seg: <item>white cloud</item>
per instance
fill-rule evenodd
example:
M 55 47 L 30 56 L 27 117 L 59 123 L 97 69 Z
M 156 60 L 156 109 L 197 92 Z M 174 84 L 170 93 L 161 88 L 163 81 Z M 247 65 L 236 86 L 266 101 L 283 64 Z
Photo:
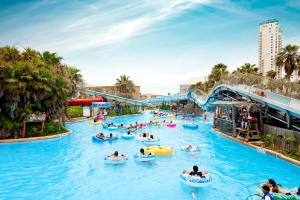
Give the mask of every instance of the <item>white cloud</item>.
M 115 22 L 111 25 L 102 27 L 100 22 L 104 16 L 103 14 L 99 15 L 91 15 L 79 20 L 74 23 L 67 26 L 62 32 L 69 32 L 71 36 L 73 32 L 81 32 L 61 42 L 51 44 L 58 49 L 62 49 L 65 51 L 72 51 L 81 49 L 97 47 L 112 44 L 129 39 L 133 37 L 138 35 L 147 33 L 147 29 L 156 23 L 160 21 L 168 19 L 168 18 L 185 10 L 192 8 L 197 5 L 210 3 L 212 1 L 206 0 L 176 0 L 169 3 L 155 10 L 148 11 L 144 15 L 136 17 L 132 19 L 123 20 L 120 22 Z M 114 11 L 116 12 L 110 13 L 112 16 L 116 15 L 121 18 L 123 16 L 119 14 L 119 10 Z M 134 9 L 137 7 L 141 7 L 141 5 L 135 5 L 129 9 Z M 95 31 L 90 31 L 87 29 L 92 27 Z

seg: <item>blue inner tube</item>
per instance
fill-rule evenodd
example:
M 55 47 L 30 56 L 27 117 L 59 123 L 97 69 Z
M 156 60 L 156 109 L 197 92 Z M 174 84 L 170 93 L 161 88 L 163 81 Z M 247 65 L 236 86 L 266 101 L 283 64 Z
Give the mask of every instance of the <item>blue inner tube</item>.
M 182 126 L 185 128 L 194 129 L 198 129 L 198 125 L 196 124 L 183 124 Z
M 104 140 L 97 137 L 98 136 L 94 136 L 92 137 L 93 141 L 99 142 L 103 142 Z
M 107 128 L 109 130 L 118 130 L 118 127 L 112 126 Z
M 130 134 L 131 135 L 125 134 L 121 134 L 121 137 L 127 139 L 133 139 L 135 136 L 136 135 Z
M 103 139 L 98 138 L 97 136 L 94 136 L 92 137 L 93 141 L 99 142 L 110 141 L 116 140 L 119 138 L 116 136 L 111 137 L 113 138 L 106 138 L 106 137 Z
M 109 127 L 105 124 L 102 125 L 102 127 L 105 129 Z

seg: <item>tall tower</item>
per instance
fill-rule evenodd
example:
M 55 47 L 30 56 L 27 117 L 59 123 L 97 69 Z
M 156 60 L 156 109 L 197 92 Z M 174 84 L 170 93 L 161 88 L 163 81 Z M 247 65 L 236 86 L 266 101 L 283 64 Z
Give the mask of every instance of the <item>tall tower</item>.
M 265 77 L 268 71 L 272 70 L 276 71 L 277 75 L 277 79 L 282 77 L 282 70 L 275 65 L 276 56 L 282 47 L 282 31 L 280 27 L 279 28 L 278 20 L 272 19 L 260 23 L 259 28 L 259 63 L 258 67 Z

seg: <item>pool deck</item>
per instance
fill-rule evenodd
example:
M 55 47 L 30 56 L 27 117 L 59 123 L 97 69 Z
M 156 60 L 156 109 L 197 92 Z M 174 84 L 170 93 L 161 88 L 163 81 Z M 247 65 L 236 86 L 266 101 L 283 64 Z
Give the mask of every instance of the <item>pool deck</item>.
M 70 124 L 79 122 L 84 121 L 91 119 L 93 119 L 93 117 L 80 117 L 76 118 L 70 118 L 72 119 L 65 122 L 66 124 Z
M 263 147 L 255 145 L 249 142 L 244 141 L 240 139 L 227 135 L 223 133 L 216 129 L 213 129 L 215 132 L 227 138 L 243 144 L 250 147 L 254 148 L 263 152 L 265 152 L 271 155 L 276 156 L 276 157 L 287 161 L 298 166 L 300 166 L 300 161 L 293 159 L 284 155 L 280 153 Z
M 73 132 L 70 130 L 64 133 L 58 134 L 47 136 L 34 137 L 26 138 L 10 139 L 8 139 L 0 140 L 0 143 L 11 143 L 24 142 L 28 142 L 41 140 L 45 140 L 49 139 L 58 138 L 62 136 L 70 135 Z

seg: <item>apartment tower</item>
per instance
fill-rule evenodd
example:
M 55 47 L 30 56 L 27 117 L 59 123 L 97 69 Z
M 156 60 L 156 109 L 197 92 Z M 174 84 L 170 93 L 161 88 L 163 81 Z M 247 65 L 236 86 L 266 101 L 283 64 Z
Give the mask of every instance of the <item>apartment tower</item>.
M 282 70 L 275 65 L 276 56 L 282 47 L 282 31 L 280 27 L 279 28 L 278 20 L 272 19 L 273 20 L 268 20 L 261 23 L 260 22 L 259 29 L 259 62 L 258 67 L 265 77 L 267 73 L 267 72 L 271 70 L 275 70 L 277 74 L 277 78 L 281 78 L 283 76 L 282 74 Z

